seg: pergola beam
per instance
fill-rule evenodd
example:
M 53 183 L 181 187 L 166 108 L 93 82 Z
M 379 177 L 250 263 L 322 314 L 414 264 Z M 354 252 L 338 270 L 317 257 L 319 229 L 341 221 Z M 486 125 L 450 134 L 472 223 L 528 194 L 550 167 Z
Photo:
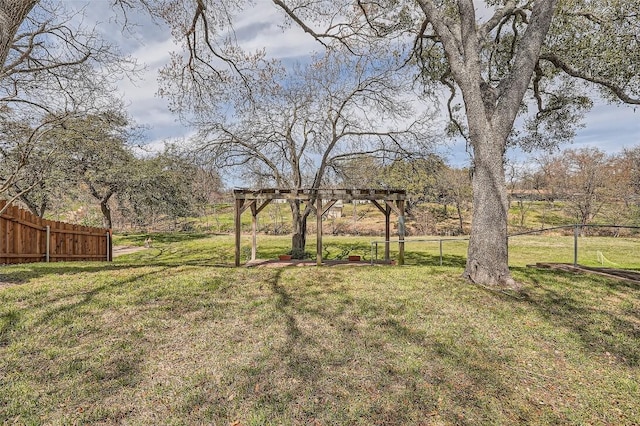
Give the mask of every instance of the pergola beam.
M 257 190 L 241 189 L 235 189 L 234 193 L 235 199 L 274 199 L 297 200 L 304 201 L 313 200 L 319 197 L 325 200 L 329 200 L 334 199 L 349 202 L 355 200 L 383 200 L 394 201 L 406 199 L 406 191 L 402 190 L 376 189 L 290 189 L 261 189 Z

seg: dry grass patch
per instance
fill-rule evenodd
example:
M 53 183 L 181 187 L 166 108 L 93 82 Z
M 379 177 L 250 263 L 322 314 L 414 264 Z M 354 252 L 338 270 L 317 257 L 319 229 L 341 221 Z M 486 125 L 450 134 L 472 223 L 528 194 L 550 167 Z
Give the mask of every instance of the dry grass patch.
M 517 297 L 487 291 L 461 281 L 459 268 L 408 267 L 239 269 L 207 266 L 207 255 L 200 253 L 190 265 L 173 264 L 174 255 L 183 249 L 164 250 L 170 261 L 160 259 L 156 264 L 122 263 L 102 267 L 86 264 L 33 265 L 2 268 L 8 282 L 20 282 L 0 289 L 0 421 L 23 424 L 192 424 L 241 425 L 376 424 L 634 424 L 639 417 L 640 353 L 640 288 L 604 279 L 525 269 L 514 270 L 525 289 Z

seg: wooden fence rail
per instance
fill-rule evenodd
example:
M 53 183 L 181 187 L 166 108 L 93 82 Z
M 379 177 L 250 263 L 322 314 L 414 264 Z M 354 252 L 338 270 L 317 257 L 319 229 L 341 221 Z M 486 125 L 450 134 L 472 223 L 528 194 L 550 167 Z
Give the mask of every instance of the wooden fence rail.
M 12 264 L 34 262 L 65 261 L 112 261 L 112 246 L 111 231 L 107 229 L 76 225 L 43 219 L 15 206 L 9 206 L 0 216 L 0 264 Z M 6 201 L 0 199 L 0 211 L 5 207 Z

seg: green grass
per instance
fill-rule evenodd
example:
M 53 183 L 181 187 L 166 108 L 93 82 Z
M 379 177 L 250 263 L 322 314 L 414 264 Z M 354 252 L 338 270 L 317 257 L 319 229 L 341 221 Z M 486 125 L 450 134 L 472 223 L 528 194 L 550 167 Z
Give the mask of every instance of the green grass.
M 196 233 L 176 234 L 151 234 L 154 246 L 149 250 L 127 257 L 128 260 L 143 263 L 229 265 L 233 264 L 235 251 L 233 237 L 228 235 L 209 236 Z M 511 237 L 509 243 L 510 257 L 509 266 L 524 266 L 541 262 L 551 262 L 574 263 L 574 237 L 547 233 Z M 578 263 L 588 266 L 598 266 L 640 269 L 640 241 L 634 238 L 590 237 L 579 237 L 578 242 Z M 405 244 L 406 264 L 413 265 L 440 266 L 439 239 L 442 239 L 443 266 L 464 267 L 468 242 L 462 238 L 428 237 L 408 237 Z M 332 260 L 345 258 L 349 254 L 361 255 L 364 260 L 384 258 L 384 239 L 379 237 L 356 237 L 324 236 L 323 241 L 323 258 Z M 275 259 L 278 255 L 290 251 L 290 236 L 258 236 L 257 257 L 261 259 Z M 118 245 L 142 245 L 149 234 L 133 234 L 115 237 L 114 243 Z M 251 249 L 251 237 L 243 234 L 241 241 L 241 261 L 249 260 Z M 307 242 L 307 251 L 315 259 L 316 236 L 310 235 Z M 397 258 L 398 242 L 390 244 L 391 258 Z
M 511 249 L 513 274 L 524 287 L 518 294 L 495 293 L 469 284 L 460 278 L 464 245 L 450 247 L 447 267 L 430 266 L 432 251 L 415 251 L 414 266 L 388 267 L 231 268 L 234 240 L 229 236 L 156 235 L 151 249 L 116 259 L 112 264 L 94 263 L 31 264 L 0 267 L 0 422 L 11 424 L 149 424 L 282 425 L 555 424 L 634 425 L 640 417 L 640 286 L 601 278 L 521 267 L 544 254 L 564 253 L 564 246 L 547 248 L 534 237 Z M 287 249 L 288 238 L 259 237 L 259 257 L 271 258 Z M 369 250 L 369 239 L 328 239 L 330 253 Z M 118 237 L 117 242 L 143 243 L 144 237 Z M 632 250 L 632 240 L 619 252 Z M 243 249 L 250 242 L 243 236 Z

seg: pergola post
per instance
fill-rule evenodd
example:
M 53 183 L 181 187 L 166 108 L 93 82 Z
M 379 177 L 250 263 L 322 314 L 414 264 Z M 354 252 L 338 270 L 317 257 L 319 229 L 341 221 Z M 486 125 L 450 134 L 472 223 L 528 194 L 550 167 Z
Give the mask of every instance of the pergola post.
M 399 210 L 389 200 L 385 200 L 384 207 L 379 203 L 375 200 L 370 200 L 385 216 L 385 222 L 384 259 L 386 262 L 390 262 L 390 219 L 391 213 L 395 210 L 399 215 Z
M 256 260 L 257 244 L 257 213 L 256 200 L 253 200 L 250 205 L 252 216 L 252 239 L 251 256 L 251 260 L 254 261 Z
M 385 245 L 384 258 L 386 262 L 390 262 L 390 216 L 392 211 L 390 206 L 386 205 L 384 213 L 385 215 Z

